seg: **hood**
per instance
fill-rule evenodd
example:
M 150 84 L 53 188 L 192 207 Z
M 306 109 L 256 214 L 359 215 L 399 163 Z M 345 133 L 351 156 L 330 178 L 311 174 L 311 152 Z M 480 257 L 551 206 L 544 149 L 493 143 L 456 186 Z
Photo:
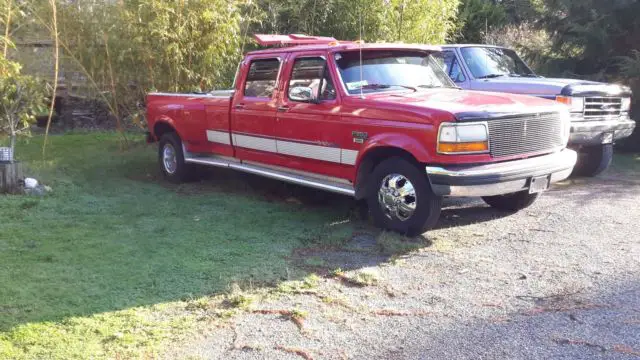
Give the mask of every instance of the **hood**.
M 394 107 L 400 109 L 398 105 L 405 109 L 410 108 L 417 112 L 425 112 L 434 111 L 447 112 L 454 115 L 457 120 L 462 121 L 481 118 L 489 118 L 516 114 L 558 111 L 566 109 L 564 105 L 553 101 L 540 98 L 516 94 L 506 94 L 491 92 L 470 91 L 454 89 L 431 89 L 417 92 L 401 92 L 373 94 L 367 96 L 367 100 L 380 107 Z
M 603 83 L 591 81 L 575 79 L 532 77 L 505 77 L 489 79 L 482 79 L 473 81 L 473 89 L 478 90 L 524 94 L 539 96 L 545 96 L 552 98 L 558 95 L 573 96 L 621 96 L 626 97 L 631 96 L 630 88 L 620 85 Z

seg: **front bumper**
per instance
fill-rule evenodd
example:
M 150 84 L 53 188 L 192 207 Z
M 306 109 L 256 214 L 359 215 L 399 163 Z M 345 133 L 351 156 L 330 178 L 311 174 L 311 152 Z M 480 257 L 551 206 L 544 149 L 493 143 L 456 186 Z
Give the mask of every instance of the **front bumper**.
M 636 125 L 635 121 L 632 120 L 627 116 L 611 119 L 601 119 L 585 121 L 572 121 L 571 126 L 571 131 L 569 145 L 597 145 L 605 143 L 610 143 L 620 139 L 626 138 L 632 134 Z
M 577 160 L 577 153 L 569 148 L 556 153 L 525 159 L 490 164 L 466 166 L 437 167 L 427 166 L 426 169 L 433 191 L 440 196 L 489 196 L 502 195 L 527 190 L 533 177 L 550 175 L 550 183 L 561 181 L 569 177 Z

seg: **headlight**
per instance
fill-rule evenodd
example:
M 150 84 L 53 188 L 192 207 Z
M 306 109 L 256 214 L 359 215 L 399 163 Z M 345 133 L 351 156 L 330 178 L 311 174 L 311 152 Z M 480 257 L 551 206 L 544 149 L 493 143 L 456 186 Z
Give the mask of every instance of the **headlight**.
M 571 112 L 583 112 L 584 110 L 584 98 L 580 97 L 558 96 L 556 96 L 556 101 L 557 101 L 564 104 L 568 106 Z
M 438 153 L 443 154 L 470 154 L 485 153 L 489 152 L 488 128 L 486 123 L 442 123 L 440 127 L 437 148 Z
M 621 110 L 623 112 L 629 112 L 631 107 L 631 98 L 624 98 L 622 99 Z
M 560 116 L 562 128 L 562 138 L 565 148 L 568 143 L 570 137 L 571 125 L 571 117 L 570 113 L 566 110 L 562 110 L 561 112 L 560 110 Z

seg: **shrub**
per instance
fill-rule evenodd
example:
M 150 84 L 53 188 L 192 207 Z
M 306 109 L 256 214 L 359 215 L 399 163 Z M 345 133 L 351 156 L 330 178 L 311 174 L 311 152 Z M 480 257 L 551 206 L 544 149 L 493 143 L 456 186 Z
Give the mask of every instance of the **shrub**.
M 9 135 L 11 140 L 11 148 L 14 149 L 15 145 L 15 136 L 22 134 L 28 134 L 30 129 L 30 125 L 35 119 L 35 115 L 46 111 L 46 85 L 42 83 L 33 77 L 21 74 L 19 64 L 8 60 L 2 55 L 0 56 L 0 131 Z

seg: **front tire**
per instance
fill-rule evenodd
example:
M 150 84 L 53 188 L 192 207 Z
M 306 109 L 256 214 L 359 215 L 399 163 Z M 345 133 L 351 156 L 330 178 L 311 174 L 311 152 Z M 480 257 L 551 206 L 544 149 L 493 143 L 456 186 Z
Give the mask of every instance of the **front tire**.
M 426 174 L 413 164 L 402 158 L 394 157 L 383 161 L 375 167 L 367 184 L 367 201 L 370 212 L 375 224 L 382 228 L 392 230 L 408 236 L 418 236 L 435 225 L 440 215 L 442 203 L 442 197 L 436 196 L 432 190 Z
M 159 144 L 159 161 L 162 172 L 165 178 L 171 182 L 176 183 L 184 182 L 192 179 L 194 171 L 193 166 L 185 162 L 181 139 L 175 132 L 173 132 L 162 135 Z
M 613 144 L 605 144 L 603 145 L 599 145 L 586 147 L 579 150 L 579 154 L 578 161 L 574 168 L 572 175 L 591 177 L 597 176 L 609 167 L 613 158 Z
M 491 207 L 502 211 L 513 212 L 517 212 L 530 206 L 540 197 L 540 193 L 531 194 L 527 191 L 518 192 L 510 194 L 494 196 L 482 197 L 483 200 Z

